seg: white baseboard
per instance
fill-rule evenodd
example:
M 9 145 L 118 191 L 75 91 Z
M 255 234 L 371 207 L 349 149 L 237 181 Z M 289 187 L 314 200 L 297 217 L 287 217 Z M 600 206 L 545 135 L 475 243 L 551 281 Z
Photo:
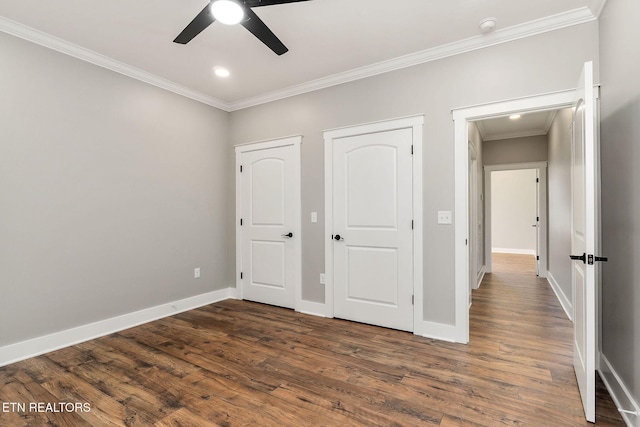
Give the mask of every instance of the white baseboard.
M 572 316 L 573 310 L 572 303 L 567 297 L 564 293 L 554 277 L 550 271 L 547 274 L 547 280 L 564 310 L 569 320 L 573 321 Z
M 311 301 L 303 300 L 299 300 L 297 304 L 296 311 L 306 314 L 322 317 L 330 317 L 327 312 L 327 308 L 325 303 L 320 303 Z
M 478 273 L 478 276 L 476 286 L 475 285 L 474 289 L 479 289 L 481 285 L 483 279 L 486 273 L 485 270 L 485 266 L 483 265 Z
M 600 353 L 600 366 L 599 373 L 615 404 L 618 409 L 633 412 L 635 412 L 635 415 L 624 412 L 619 412 L 628 427 L 640 427 L 640 405 L 633 397 L 626 386 L 612 366 L 604 354 Z
M 440 323 L 425 321 L 423 321 L 414 325 L 414 334 L 428 338 L 450 342 L 458 342 L 456 338 L 457 332 L 455 325 L 444 324 Z
M 536 254 L 535 249 L 528 249 L 508 248 L 492 248 L 492 253 L 502 253 L 515 254 L 534 255 Z
M 16 343 L 0 347 L 0 367 L 93 339 L 159 319 L 206 305 L 228 299 L 236 298 L 236 288 L 227 288 L 167 303 L 85 325 Z

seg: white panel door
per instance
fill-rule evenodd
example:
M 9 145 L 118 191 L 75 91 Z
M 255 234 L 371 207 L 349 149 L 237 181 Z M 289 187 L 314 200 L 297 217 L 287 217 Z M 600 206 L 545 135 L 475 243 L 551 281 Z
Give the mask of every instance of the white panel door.
M 293 232 L 297 230 L 296 207 L 298 200 L 295 150 L 293 145 L 242 152 L 240 160 L 242 171 L 240 175 L 240 238 L 242 298 L 258 302 L 290 308 L 294 308 L 295 304 L 296 271 L 297 265 L 296 256 L 297 242 L 301 237 Z
M 335 139 L 333 143 L 333 246 L 334 316 L 341 318 L 413 332 L 412 188 L 412 161 L 411 156 L 412 128 L 401 129 Z
M 572 210 L 572 275 L 574 302 L 574 367 L 587 421 L 595 422 L 595 360 L 596 356 L 595 345 L 596 340 L 595 307 L 597 278 L 595 256 L 597 232 L 596 213 L 596 199 L 597 143 L 595 132 L 595 118 L 592 62 L 587 62 L 584 67 L 577 89 L 577 95 L 574 108 L 572 148 Z

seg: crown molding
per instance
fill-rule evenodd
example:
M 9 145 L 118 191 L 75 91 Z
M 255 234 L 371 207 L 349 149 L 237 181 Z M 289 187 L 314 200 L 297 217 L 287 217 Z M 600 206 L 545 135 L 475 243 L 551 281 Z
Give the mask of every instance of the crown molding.
M 601 15 L 607 2 L 607 0 L 591 0 L 591 4 L 590 9 L 591 9 L 593 14 L 599 19 Z
M 127 64 L 43 32 L 0 16 L 0 31 L 51 49 L 70 56 L 113 71 L 177 94 L 225 111 L 230 111 L 228 104 L 218 99 L 180 85 L 151 73 L 144 71 Z
M 531 130 L 529 131 L 518 131 L 496 135 L 492 135 L 490 134 L 486 136 L 487 140 L 483 138 L 483 142 L 497 141 L 504 140 L 520 138 L 524 138 L 538 136 L 543 136 L 549 134 L 543 130 Z
M 594 21 L 598 19 L 587 6 L 582 8 L 576 9 L 496 31 L 489 34 L 476 36 L 389 60 L 326 77 L 307 82 L 284 89 L 229 103 L 230 112 L 302 94 L 377 75 L 433 61 L 532 36 Z
M 597 16 L 587 6 L 496 31 L 489 34 L 476 36 L 411 54 L 292 86 L 287 88 L 232 102 L 226 102 L 170 81 L 93 51 L 0 16 L 0 30 L 6 33 L 110 70 L 228 112 L 239 110 L 298 95 L 405 68 L 512 41 L 597 20 Z M 599 12 L 607 1 L 601 0 Z

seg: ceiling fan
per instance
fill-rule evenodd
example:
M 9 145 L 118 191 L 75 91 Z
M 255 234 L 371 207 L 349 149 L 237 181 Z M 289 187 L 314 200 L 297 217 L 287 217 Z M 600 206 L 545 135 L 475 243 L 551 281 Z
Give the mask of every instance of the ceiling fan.
M 251 8 L 256 7 L 267 6 L 304 1 L 309 0 L 210 0 L 208 5 L 193 19 L 175 39 L 173 43 L 186 44 L 216 20 L 229 25 L 240 23 L 242 25 L 279 56 L 285 53 L 289 50 L 254 12 Z

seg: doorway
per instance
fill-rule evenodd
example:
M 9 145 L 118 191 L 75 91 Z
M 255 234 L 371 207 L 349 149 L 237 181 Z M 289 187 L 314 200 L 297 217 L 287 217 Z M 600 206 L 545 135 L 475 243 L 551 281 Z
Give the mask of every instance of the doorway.
M 492 273 L 492 253 L 505 253 L 528 254 L 535 257 L 536 275 L 543 278 L 547 278 L 547 266 L 548 258 L 547 235 L 548 224 L 547 211 L 547 162 L 542 162 L 522 163 L 485 166 L 484 173 L 486 201 L 485 206 L 486 231 L 485 240 L 485 250 L 487 254 L 485 261 L 485 272 Z M 497 198 L 494 193 L 495 187 L 504 193 Z M 499 229 L 494 229 L 497 222 L 501 223 Z M 497 207 L 500 211 L 494 212 Z
M 454 332 L 452 338 L 457 342 L 468 343 L 469 339 L 469 260 L 468 240 L 469 232 L 469 186 L 468 123 L 493 117 L 508 116 L 516 112 L 530 112 L 559 109 L 571 107 L 574 101 L 575 89 L 549 94 L 530 97 L 460 109 L 453 111 L 455 140 L 454 145 L 455 172 L 454 253 L 456 274 L 455 279 L 455 307 L 456 319 Z M 485 228 L 489 220 L 485 216 Z M 485 230 L 485 236 L 490 234 Z

